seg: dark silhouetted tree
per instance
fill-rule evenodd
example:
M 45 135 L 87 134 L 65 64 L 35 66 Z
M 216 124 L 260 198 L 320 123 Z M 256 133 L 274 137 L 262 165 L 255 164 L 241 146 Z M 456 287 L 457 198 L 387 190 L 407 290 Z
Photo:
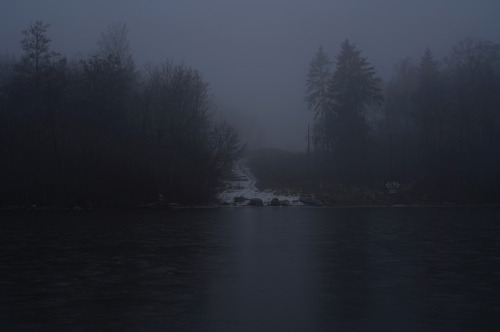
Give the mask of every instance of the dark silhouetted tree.
M 169 61 L 160 66 L 153 66 L 148 69 L 143 94 L 144 107 L 142 117 L 142 135 L 147 145 L 153 147 L 149 156 L 154 167 L 155 180 L 155 187 L 168 199 L 176 199 L 182 202 L 202 201 L 211 195 L 221 177 L 241 155 L 242 149 L 237 133 L 233 127 L 224 122 L 214 123 L 213 118 L 213 105 L 208 84 L 202 78 L 199 72 L 183 65 L 175 65 Z
M 57 113 L 61 111 L 61 102 L 65 87 L 66 60 L 50 48 L 50 39 L 47 34 L 49 26 L 41 21 L 37 21 L 21 32 L 23 37 L 20 43 L 23 51 L 21 59 L 17 64 L 11 87 L 9 99 L 9 108 L 14 113 L 11 124 L 13 128 L 10 139 L 17 142 L 19 151 L 17 158 L 23 158 L 16 161 L 21 166 L 11 172 L 20 178 L 25 185 L 17 184 L 21 188 L 30 188 L 23 191 L 26 198 L 36 202 L 45 202 L 64 190 L 61 182 L 55 180 L 63 165 L 61 150 L 61 126 Z
M 220 176 L 227 174 L 233 170 L 234 163 L 242 156 L 246 149 L 245 145 L 241 144 L 238 132 L 234 126 L 226 120 L 223 119 L 215 123 L 210 134 L 212 152 L 211 150 L 212 160 L 212 164 L 216 173 Z
M 132 55 L 130 51 L 128 36 L 129 29 L 125 23 L 114 23 L 108 25 L 106 31 L 102 33 L 97 43 L 98 47 L 97 55 L 101 58 L 106 59 L 112 59 L 120 69 L 126 69 L 129 71 L 133 72 L 135 67 Z
M 415 101 L 417 108 L 415 113 L 417 122 L 419 127 L 418 136 L 422 145 L 423 153 L 424 166 L 427 167 L 427 172 L 430 176 L 429 178 L 440 184 L 440 190 L 444 190 L 446 149 L 448 134 L 451 126 L 450 119 L 450 105 L 446 97 L 446 90 L 442 73 L 439 69 L 438 64 L 434 59 L 431 51 L 427 48 L 421 58 L 418 70 L 418 82 L 415 94 Z
M 324 123 L 328 113 L 329 106 L 328 83 L 331 74 L 330 72 L 332 63 L 328 56 L 321 45 L 310 63 L 306 83 L 306 92 L 304 100 L 307 104 L 308 110 L 314 112 L 315 122 L 313 132 L 313 143 L 315 151 L 321 150 L 325 152 L 329 150 L 328 140 L 325 139 L 325 128 Z
M 416 159 L 415 146 L 415 130 L 412 116 L 415 112 L 414 96 L 417 84 L 418 70 L 409 57 L 399 62 L 395 68 L 395 74 L 385 88 L 384 108 L 384 122 L 378 133 L 376 139 L 380 139 L 387 146 L 384 160 L 379 160 L 385 163 L 384 168 L 389 171 L 386 175 L 393 179 L 403 180 L 409 167 L 418 167 Z M 413 152 L 410 157 L 410 151 Z
M 467 188 L 476 191 L 486 187 L 492 188 L 492 184 L 499 181 L 498 172 L 500 165 L 500 155 L 499 151 L 500 139 L 500 44 L 478 39 L 465 39 L 456 44 L 446 61 L 449 88 L 452 92 L 453 108 L 453 117 L 454 151 L 458 151 L 458 157 L 454 160 L 460 167 L 461 178 Z M 497 186 L 496 195 L 500 194 L 500 190 Z
M 354 44 L 346 40 L 341 44 L 341 48 L 336 58 L 336 68 L 329 82 L 329 96 L 331 100 L 331 106 L 325 120 L 327 137 L 332 143 L 336 158 L 336 164 L 340 166 L 342 173 L 357 177 L 363 177 L 365 173 L 369 127 L 366 120 L 366 106 L 381 104 L 383 98 L 380 87 L 381 81 L 377 76 L 375 68 L 368 63 L 367 59 L 361 56 L 361 51 L 357 50 Z

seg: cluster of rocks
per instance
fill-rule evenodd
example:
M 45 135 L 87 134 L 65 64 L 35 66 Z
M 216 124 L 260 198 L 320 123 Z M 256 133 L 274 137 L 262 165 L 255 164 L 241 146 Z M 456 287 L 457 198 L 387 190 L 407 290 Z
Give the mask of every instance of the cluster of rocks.
M 260 198 L 252 198 L 248 199 L 242 196 L 236 196 L 238 197 L 234 197 L 233 203 L 237 205 L 244 205 L 244 203 L 248 203 L 245 205 L 252 206 L 265 206 L 264 201 Z M 269 204 L 267 205 L 272 206 L 291 206 L 292 204 L 287 200 L 283 200 L 281 201 L 277 198 L 273 198 Z
M 248 206 L 264 206 L 264 201 L 260 198 L 252 198 L 248 199 L 242 196 L 238 196 L 233 198 L 233 203 L 237 205 L 242 205 L 246 202 Z M 321 200 L 306 195 L 299 198 L 299 202 L 304 205 L 313 206 L 322 206 L 324 205 Z M 268 205 L 271 206 L 290 206 L 293 204 L 288 200 L 280 200 L 277 198 L 273 198 Z
M 263 205 L 263 200 L 259 198 L 251 198 L 249 201 L 248 205 L 253 206 L 263 206 L 264 204 Z
M 291 206 L 291 205 L 290 201 L 286 200 L 286 199 L 281 201 L 277 198 L 273 198 L 270 203 L 271 206 Z
M 236 196 L 238 197 L 234 197 L 233 203 L 237 205 L 244 205 L 244 203 L 247 203 L 247 205 L 252 206 L 263 206 L 264 204 L 263 200 L 259 198 L 254 198 L 248 199 L 242 196 Z

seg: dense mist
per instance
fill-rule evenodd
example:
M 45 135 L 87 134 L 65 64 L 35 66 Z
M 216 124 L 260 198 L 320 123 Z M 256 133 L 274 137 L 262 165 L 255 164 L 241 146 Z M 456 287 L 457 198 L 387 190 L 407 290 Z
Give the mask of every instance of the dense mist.
M 500 221 L 500 0 L 0 0 L 0 271 L 0 323 L 2 331 L 332 331 L 416 331 L 499 331 Z
M 131 2 L 25 2 L 4 2 L 0 5 L 2 50 L 0 61 L 0 118 L 3 185 L 0 198 L 4 201 L 94 205 L 137 204 L 154 202 L 211 203 L 244 151 L 251 151 L 249 165 L 258 178 L 260 188 L 322 196 L 329 205 L 457 202 L 461 204 L 495 201 L 500 194 L 498 174 L 500 137 L 500 48 L 496 13 L 500 6 L 492 2 L 441 1 L 437 3 L 357 2 L 298 1 L 237 3 L 228 1 L 135 4 Z M 394 182 L 404 195 L 388 196 L 382 184 Z
M 464 38 L 482 38 L 498 42 L 500 4 L 495 1 L 353 1 L 253 1 L 249 2 L 217 0 L 213 1 L 150 1 L 139 3 L 132 1 L 50 1 L 3 1 L 0 5 L 0 52 L 20 56 L 20 31 L 39 18 L 51 25 L 50 33 L 54 50 L 72 58 L 86 57 L 95 46 L 95 42 L 110 23 L 122 22 L 128 25 L 131 51 L 139 69 L 147 62 L 160 63 L 168 59 L 196 68 L 210 84 L 217 108 L 239 127 L 241 135 L 249 144 L 250 148 L 273 147 L 304 151 L 306 147 L 307 123 L 312 123 L 312 117 L 303 101 L 308 64 L 320 43 L 330 55 L 336 54 L 342 41 L 348 39 L 356 44 L 375 67 L 385 83 L 390 80 L 397 62 L 409 56 L 417 60 L 428 46 L 438 60 L 447 54 L 455 43 Z

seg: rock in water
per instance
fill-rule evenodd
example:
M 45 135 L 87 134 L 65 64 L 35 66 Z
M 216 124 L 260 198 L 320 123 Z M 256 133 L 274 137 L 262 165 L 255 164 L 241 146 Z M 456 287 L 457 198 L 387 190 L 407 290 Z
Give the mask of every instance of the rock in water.
M 234 197 L 234 203 L 243 203 L 246 199 L 245 197 L 241 196 L 236 196 L 238 197 Z
M 249 204 L 251 206 L 263 206 L 263 202 L 262 199 L 258 198 L 251 198 Z
M 324 206 L 323 202 L 321 200 L 314 198 L 316 199 L 312 199 L 311 202 L 311 204 L 309 205 L 316 206 Z
M 273 198 L 270 203 L 271 206 L 280 206 L 280 202 L 278 198 Z
M 299 201 L 305 205 L 311 205 L 312 200 L 313 200 L 311 196 L 309 195 L 302 195 L 301 197 L 300 195 Z
M 282 200 L 284 201 L 281 201 L 281 206 L 291 206 L 291 205 L 290 201 L 286 200 Z
M 304 195 L 300 197 L 299 200 L 301 202 L 305 205 L 314 206 L 324 206 L 323 202 L 320 200 L 316 198 L 312 198 L 312 197 L 308 195 Z

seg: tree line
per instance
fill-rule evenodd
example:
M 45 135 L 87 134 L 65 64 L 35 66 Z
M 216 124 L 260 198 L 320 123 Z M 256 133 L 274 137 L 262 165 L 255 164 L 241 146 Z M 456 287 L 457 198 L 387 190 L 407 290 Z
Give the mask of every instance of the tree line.
M 243 151 L 237 132 L 231 124 L 217 117 L 208 84 L 196 69 L 167 61 L 159 65 L 150 65 L 140 71 L 136 68 L 129 48 L 126 24 L 111 24 L 98 40 L 96 49 L 85 58 L 71 60 L 52 50 L 48 33 L 49 24 L 37 20 L 23 31 L 21 42 L 22 54 L 19 59 L 5 56 L 0 60 L 0 204 L 48 204 L 98 206 L 137 205 L 149 202 L 204 203 L 213 198 L 220 181 Z
M 310 63 L 307 77 L 305 99 L 309 110 L 315 113 L 315 121 L 309 136 L 312 163 L 314 170 L 323 180 L 328 179 L 340 183 L 372 183 L 391 180 L 398 181 L 434 200 L 451 198 L 464 203 L 474 201 L 494 201 L 500 198 L 500 85 L 500 44 L 481 39 L 464 39 L 456 44 L 448 55 L 440 60 L 436 60 L 431 50 L 426 48 L 416 63 L 409 57 L 398 63 L 393 76 L 385 85 L 377 75 L 375 67 L 371 65 L 354 43 L 347 40 L 342 43 L 336 57 L 332 60 L 321 46 Z

